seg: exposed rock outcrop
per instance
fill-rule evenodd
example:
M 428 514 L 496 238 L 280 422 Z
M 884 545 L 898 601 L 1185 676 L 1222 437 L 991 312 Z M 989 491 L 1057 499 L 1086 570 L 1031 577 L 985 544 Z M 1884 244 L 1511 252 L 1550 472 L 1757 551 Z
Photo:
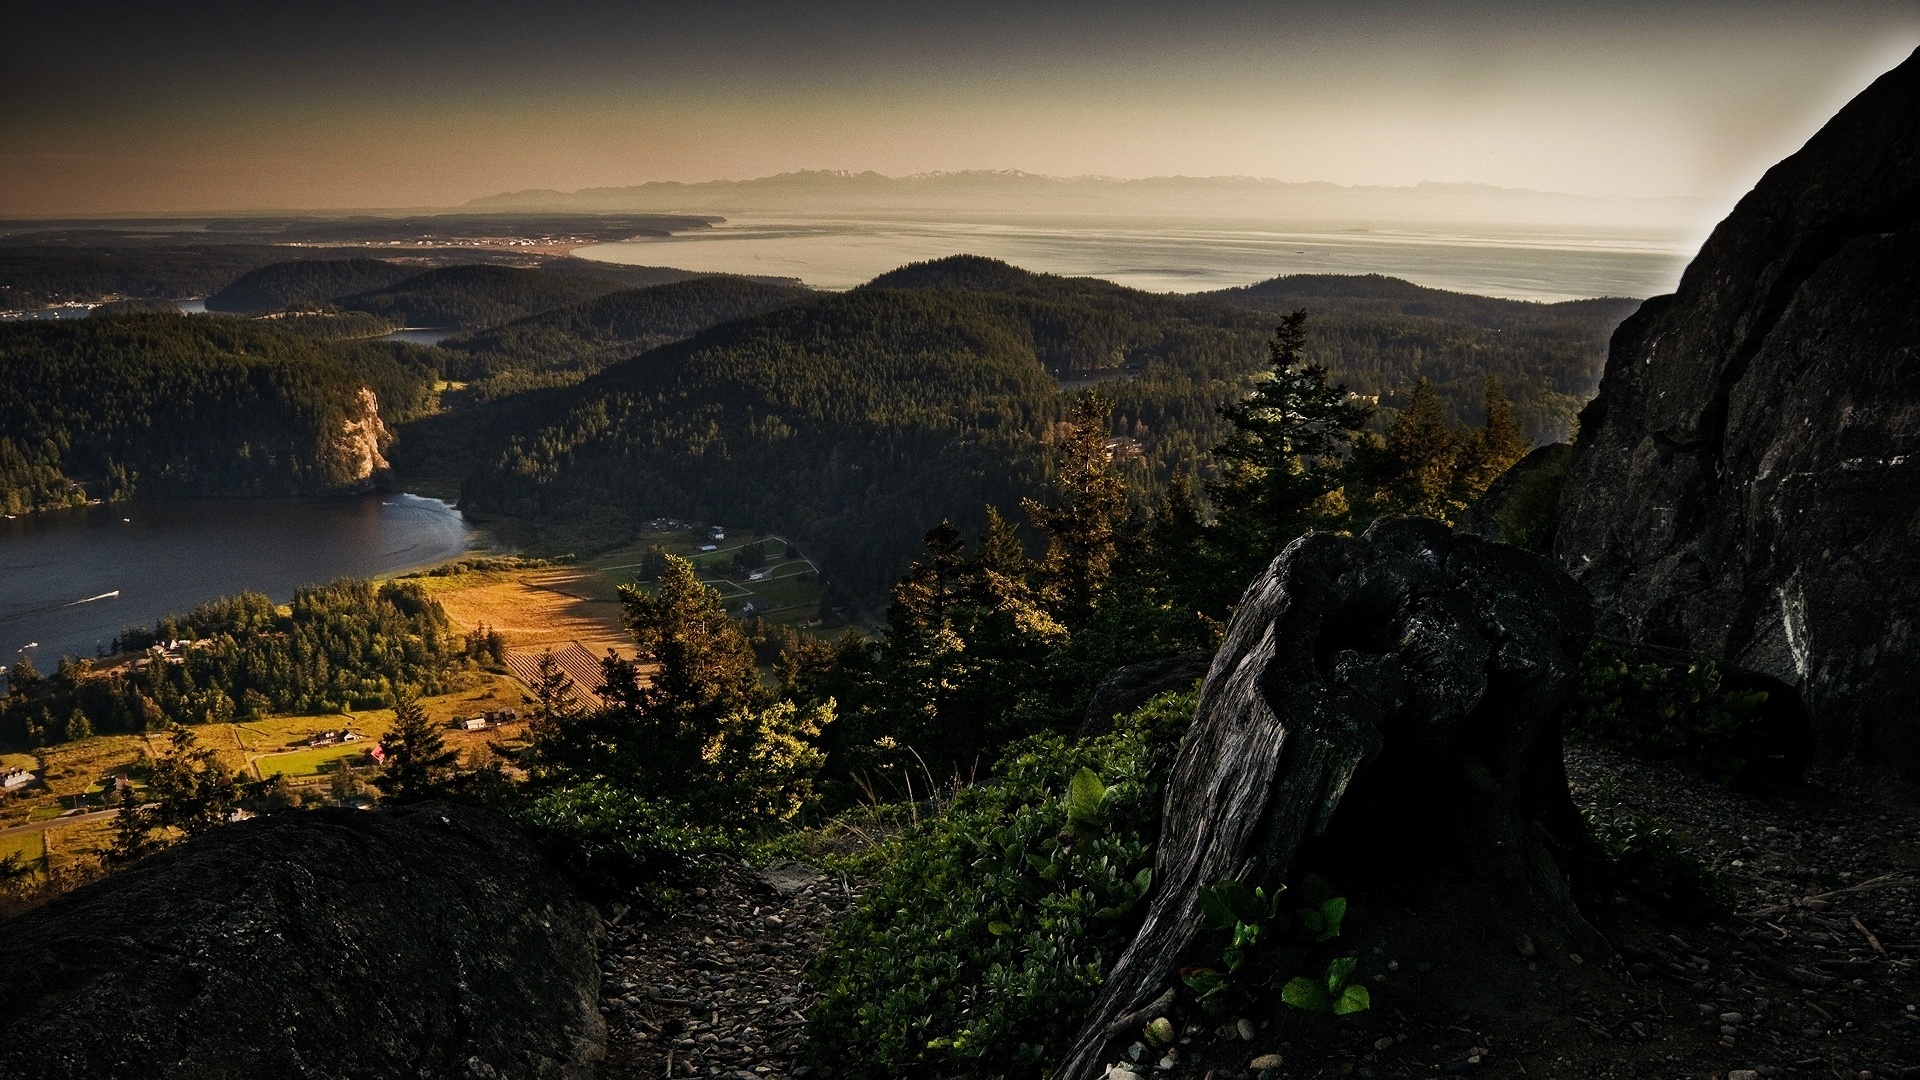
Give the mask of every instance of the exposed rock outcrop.
M 323 449 L 330 484 L 338 488 L 368 488 L 380 474 L 389 473 L 391 466 L 382 453 L 393 440 L 381 419 L 377 397 L 371 387 L 361 386 L 351 401 L 341 427 Z
M 1058 1079 L 1098 1077 L 1119 1036 L 1133 1037 L 1139 1011 L 1173 984 L 1199 930 L 1199 889 L 1229 878 L 1249 885 L 1285 880 L 1308 845 L 1346 881 L 1386 874 L 1409 883 L 1465 880 L 1483 918 L 1508 936 L 1523 933 L 1588 950 L 1598 937 L 1572 904 L 1566 876 L 1590 844 L 1568 792 L 1558 720 L 1591 632 L 1591 605 L 1583 590 L 1542 556 L 1452 532 L 1436 522 L 1400 519 L 1378 523 L 1359 538 L 1314 533 L 1294 543 L 1247 589 L 1206 679 L 1194 719 L 1168 784 L 1150 908 L 1138 936 L 1117 962 Z
M 1453 520 L 1454 531 L 1527 548 L 1542 553 L 1550 551 L 1557 522 L 1557 504 L 1573 450 L 1571 443 L 1552 443 L 1533 450 L 1494 481 L 1480 497 Z
M 1111 671 L 1098 684 L 1086 708 L 1078 734 L 1081 739 L 1108 733 L 1116 717 L 1132 711 L 1164 691 L 1189 689 L 1207 674 L 1211 663 L 1211 653 L 1195 652 L 1122 666 Z
M 1617 632 L 1769 675 L 1796 687 L 1815 720 L 1824 758 L 1915 778 L 1920 772 L 1920 535 L 1920 52 L 1861 92 L 1798 152 L 1775 166 L 1716 229 L 1671 296 L 1650 300 L 1615 333 L 1599 397 L 1587 408 L 1561 502 L 1555 554 L 1562 566 L 1589 587 Z
M 329 810 L 284 814 L 220 828 L 0 926 L 0 1075 L 43 1078 L 287 1078 L 442 1077 L 585 1078 L 604 1049 L 604 1026 L 597 1011 L 599 919 L 510 826 L 475 810 L 429 804 L 388 813 Z

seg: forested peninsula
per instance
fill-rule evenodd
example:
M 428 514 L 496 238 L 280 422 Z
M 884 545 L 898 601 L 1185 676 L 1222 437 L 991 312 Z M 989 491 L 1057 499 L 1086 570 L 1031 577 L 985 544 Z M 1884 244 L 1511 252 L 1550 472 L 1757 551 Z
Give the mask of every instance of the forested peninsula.
M 0 505 L 13 514 L 106 499 L 173 496 L 318 494 L 363 485 L 385 468 L 390 426 L 417 416 L 431 404 L 435 367 L 419 350 L 394 342 L 318 342 L 261 323 L 172 315 L 126 315 L 70 321 L 0 324 L 0 357 L 6 361 L 0 403 Z

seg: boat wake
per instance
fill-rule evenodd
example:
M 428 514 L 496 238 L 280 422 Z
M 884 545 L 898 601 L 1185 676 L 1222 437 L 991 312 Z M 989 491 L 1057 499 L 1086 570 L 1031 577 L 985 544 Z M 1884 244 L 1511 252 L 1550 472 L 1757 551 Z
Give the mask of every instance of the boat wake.
M 72 607 L 94 602 L 100 600 L 119 597 L 120 589 L 108 592 L 62 605 L 62 607 Z

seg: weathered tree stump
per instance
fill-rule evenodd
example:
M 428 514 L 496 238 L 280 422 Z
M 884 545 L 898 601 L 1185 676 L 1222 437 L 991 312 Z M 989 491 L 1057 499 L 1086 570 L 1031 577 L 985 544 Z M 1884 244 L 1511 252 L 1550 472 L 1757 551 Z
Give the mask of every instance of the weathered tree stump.
M 1567 875 L 1591 844 L 1568 794 L 1559 718 L 1593 627 L 1589 600 L 1581 587 L 1543 558 L 1417 520 L 1389 520 L 1357 538 L 1315 533 L 1292 544 L 1247 591 L 1204 683 L 1195 719 L 1169 781 L 1150 910 L 1135 940 L 1119 959 L 1056 1080 L 1095 1078 L 1147 1006 L 1172 985 L 1200 930 L 1198 890 L 1226 878 L 1250 883 L 1284 881 L 1305 844 L 1320 858 L 1407 875 L 1447 875 L 1484 895 L 1490 922 L 1590 951 L 1605 945 L 1572 904 Z

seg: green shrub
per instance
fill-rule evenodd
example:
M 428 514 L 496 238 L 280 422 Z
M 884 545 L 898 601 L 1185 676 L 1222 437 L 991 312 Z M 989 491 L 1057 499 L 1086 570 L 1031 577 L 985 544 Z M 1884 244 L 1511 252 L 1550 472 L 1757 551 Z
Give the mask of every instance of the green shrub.
M 1722 782 L 1732 781 L 1748 764 L 1742 754 L 1742 728 L 1757 719 L 1769 696 L 1763 691 L 1742 692 L 1724 687 L 1720 667 L 1711 661 L 1672 663 L 1659 661 L 1609 643 L 1595 642 L 1585 655 L 1570 727 L 1651 757 L 1687 760 Z
M 1632 814 L 1606 809 L 1583 810 L 1592 837 L 1610 860 L 1613 881 L 1660 909 L 1676 915 L 1691 916 L 1711 913 L 1727 905 L 1733 899 L 1731 887 L 1724 878 L 1693 855 L 1689 838 L 1646 814 Z
M 517 816 L 523 826 L 547 847 L 563 865 L 592 890 L 610 893 L 625 889 L 677 880 L 690 872 L 703 857 L 737 850 L 735 839 L 722 831 L 687 825 L 685 810 L 606 783 L 590 782 L 552 789 L 519 809 Z
M 1039 1076 L 1060 1054 L 1097 993 L 1106 972 L 1136 932 L 1151 882 L 1152 846 L 1157 836 L 1162 790 L 1178 739 L 1190 721 L 1196 698 L 1190 693 L 1163 695 L 1118 722 L 1114 734 L 1076 742 L 1045 735 L 1016 744 L 998 764 L 994 779 L 961 791 L 947 811 L 895 840 L 891 860 L 856 908 L 833 932 L 812 973 L 824 996 L 809 1019 L 810 1045 L 852 1076 Z

